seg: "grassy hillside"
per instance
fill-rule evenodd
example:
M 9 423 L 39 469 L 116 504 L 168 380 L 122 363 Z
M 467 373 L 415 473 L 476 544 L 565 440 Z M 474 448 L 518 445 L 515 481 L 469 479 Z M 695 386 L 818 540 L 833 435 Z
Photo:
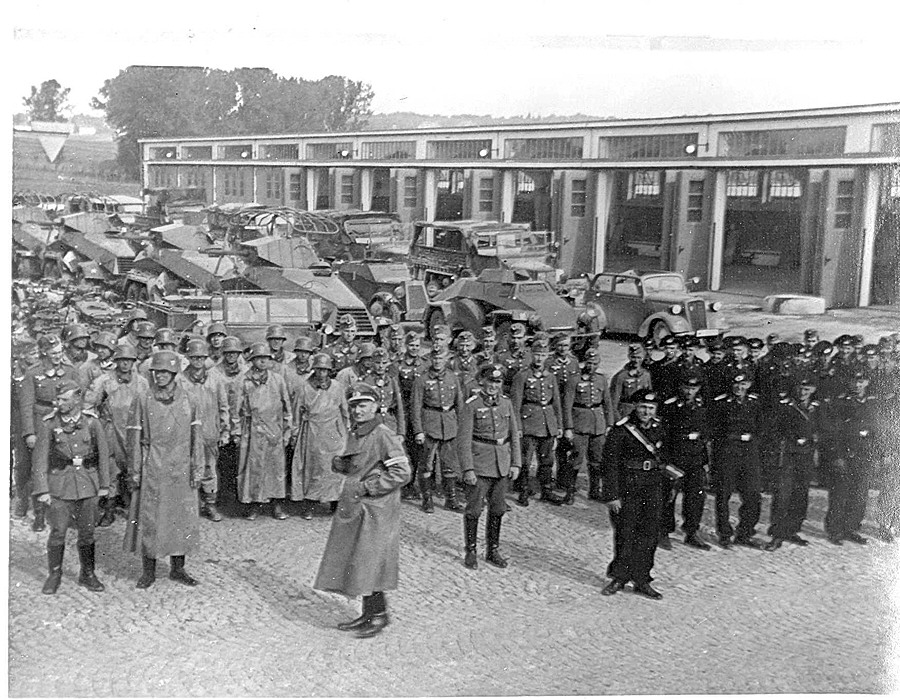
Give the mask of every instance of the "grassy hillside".
M 29 190 L 47 194 L 60 194 L 70 192 L 95 192 L 101 194 L 124 194 L 139 196 L 141 184 L 123 176 L 115 162 L 116 146 L 114 142 L 102 137 L 73 135 L 68 138 L 56 162 L 50 164 L 37 136 L 26 132 L 15 131 L 13 141 L 13 191 Z

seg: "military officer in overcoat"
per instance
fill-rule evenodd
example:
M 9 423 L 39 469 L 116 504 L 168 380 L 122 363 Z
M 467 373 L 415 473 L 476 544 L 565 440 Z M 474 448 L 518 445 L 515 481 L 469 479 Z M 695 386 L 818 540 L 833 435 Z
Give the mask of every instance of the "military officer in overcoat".
M 501 522 L 506 509 L 505 501 L 509 480 L 517 477 L 521 467 L 521 452 L 519 430 L 512 404 L 506 396 L 502 395 L 503 369 L 495 364 L 485 364 L 478 371 L 479 388 L 466 401 L 461 412 L 458 442 L 460 468 L 466 487 L 466 507 L 464 519 L 465 567 L 473 569 L 477 568 L 477 536 L 479 519 L 486 500 L 488 505 L 485 561 L 504 569 L 508 562 L 499 552 Z
M 55 384 L 56 408 L 39 422 L 33 461 L 33 492 L 37 500 L 48 507 L 48 518 L 51 529 L 47 545 L 49 575 L 42 589 L 44 594 L 56 594 L 61 581 L 66 533 L 69 526 L 74 524 L 78 531 L 77 545 L 81 567 L 79 584 L 94 592 L 104 591 L 104 587 L 95 574 L 95 555 L 94 532 L 99 497 L 107 496 L 109 483 L 109 455 L 105 433 L 98 419 L 88 410 L 81 410 L 82 390 L 74 380 L 66 379 Z
M 658 538 L 660 514 L 669 489 L 669 480 L 665 472 L 664 429 L 656 415 L 659 399 L 653 391 L 641 390 L 628 399 L 635 408 L 630 415 L 618 421 L 612 429 L 605 444 L 603 460 L 602 499 L 607 505 L 614 530 L 614 556 L 606 572 L 611 581 L 600 592 L 608 597 L 624 589 L 628 582 L 633 582 L 635 593 L 654 600 L 662 599 L 662 595 L 651 586 L 651 575 Z
M 314 585 L 315 589 L 340 593 L 351 597 L 362 596 L 362 613 L 357 619 L 337 625 L 341 631 L 355 631 L 356 637 L 367 638 L 380 634 L 389 623 L 385 592 L 396 589 L 399 577 L 400 489 L 410 478 L 411 470 L 402 443 L 402 438 L 384 424 L 378 412 L 375 390 L 359 382 L 348 389 L 347 398 L 354 425 L 342 455 L 334 458 L 333 469 L 345 477 L 338 507 L 332 521 L 331 528 Z

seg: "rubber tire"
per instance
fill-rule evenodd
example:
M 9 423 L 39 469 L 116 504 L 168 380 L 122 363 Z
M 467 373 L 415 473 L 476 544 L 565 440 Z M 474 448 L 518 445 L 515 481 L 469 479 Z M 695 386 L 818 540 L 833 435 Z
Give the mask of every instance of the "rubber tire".
M 671 331 L 668 326 L 664 321 L 657 321 L 653 326 L 651 330 L 651 334 L 657 347 L 658 347 L 663 339 L 668 336 L 672 335 Z

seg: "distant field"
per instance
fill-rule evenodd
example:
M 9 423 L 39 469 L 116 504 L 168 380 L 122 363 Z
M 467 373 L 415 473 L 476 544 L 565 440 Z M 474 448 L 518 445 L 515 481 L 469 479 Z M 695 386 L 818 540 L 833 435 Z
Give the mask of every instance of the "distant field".
M 57 194 L 77 192 L 94 192 L 100 194 L 123 194 L 140 196 L 140 183 L 122 178 L 115 163 L 116 147 L 114 142 L 93 137 L 73 136 L 68 138 L 57 162 L 50 164 L 36 136 L 23 132 L 14 132 L 13 155 L 13 191 L 33 191 L 46 194 Z

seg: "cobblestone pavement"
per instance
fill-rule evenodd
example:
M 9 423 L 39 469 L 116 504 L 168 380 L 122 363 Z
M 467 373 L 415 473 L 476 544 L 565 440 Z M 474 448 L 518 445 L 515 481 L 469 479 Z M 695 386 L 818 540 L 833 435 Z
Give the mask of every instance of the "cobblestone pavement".
M 237 518 L 202 523 L 202 554 L 188 559 L 187 569 L 203 583 L 193 590 L 169 581 L 161 561 L 158 582 L 146 592 L 134 588 L 141 567 L 137 558 L 121 552 L 122 520 L 98 532 L 98 573 L 108 590 L 98 595 L 77 586 L 77 554 L 72 540 L 66 554 L 63 584 L 56 596 L 43 596 L 46 533 L 32 533 L 23 521 L 12 522 L 10 531 L 9 692 L 15 696 L 403 696 L 839 692 L 885 692 L 898 688 L 892 639 L 899 602 L 890 596 L 897 582 L 898 544 L 828 545 L 821 530 L 825 494 L 814 489 L 805 549 L 789 545 L 774 553 L 745 550 L 697 552 L 676 541 L 672 552 L 659 551 L 654 572 L 664 599 L 656 603 L 626 592 L 607 599 L 599 594 L 613 542 L 605 508 L 580 497 L 573 507 L 555 507 L 536 502 L 526 509 L 514 505 L 504 521 L 503 546 L 511 567 L 501 571 L 481 561 L 477 572 L 462 567 L 462 515 L 439 510 L 429 517 L 412 504 L 404 504 L 400 590 L 388 595 L 393 624 L 377 639 L 358 640 L 333 628 L 338 621 L 357 616 L 358 603 L 310 589 L 329 528 L 328 516 L 280 522 L 264 517 L 252 524 Z M 711 501 L 707 507 L 705 534 L 711 538 Z

